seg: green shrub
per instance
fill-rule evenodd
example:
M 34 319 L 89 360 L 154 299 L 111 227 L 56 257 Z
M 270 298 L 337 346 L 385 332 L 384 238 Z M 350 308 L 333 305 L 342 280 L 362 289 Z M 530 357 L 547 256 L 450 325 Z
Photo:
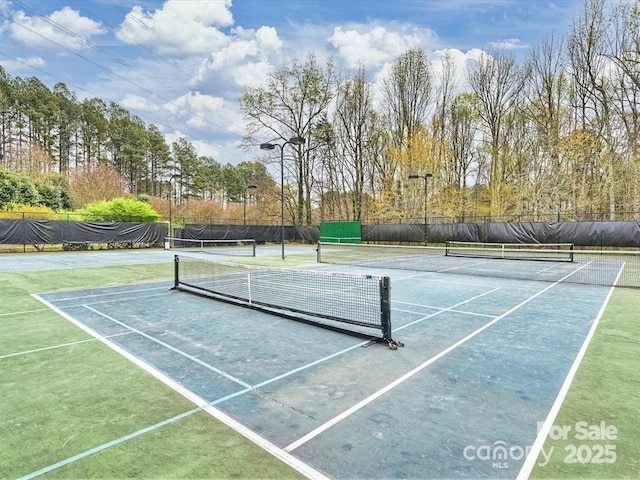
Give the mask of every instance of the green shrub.
M 24 175 L 14 173 L 2 170 L 0 170 L 0 207 L 7 208 L 13 204 L 19 204 L 40 205 L 40 196 L 34 184 Z
M 35 180 L 24 174 L 6 171 L 0 169 L 0 209 L 10 209 L 14 205 L 44 206 L 56 211 L 62 209 L 71 209 L 71 204 L 68 189 L 68 182 L 64 177 L 58 174 L 51 174 Z
M 150 204 L 135 199 L 127 198 L 117 198 L 107 202 L 98 202 L 89 204 L 82 212 L 85 221 L 104 222 L 156 222 L 160 219 L 160 215 L 156 212 Z

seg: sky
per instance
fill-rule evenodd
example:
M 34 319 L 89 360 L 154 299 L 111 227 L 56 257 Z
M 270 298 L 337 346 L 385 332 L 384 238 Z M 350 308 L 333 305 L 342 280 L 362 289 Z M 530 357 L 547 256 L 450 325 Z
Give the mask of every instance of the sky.
M 256 160 L 262 153 L 238 149 L 246 127 L 237 103 L 245 89 L 264 85 L 268 76 L 295 58 L 302 60 L 312 51 L 321 63 L 332 57 L 344 76 L 352 74 L 359 65 L 364 65 L 371 84 L 378 86 L 390 64 L 409 49 L 423 49 L 437 72 L 438 62 L 446 52 L 455 59 L 460 75 L 482 53 L 506 48 L 521 60 L 548 35 L 565 36 L 584 5 L 581 0 L 169 0 L 0 0 L 0 64 L 11 77 L 37 77 L 50 88 L 62 81 L 80 100 L 96 97 L 118 103 L 147 123 L 157 125 L 169 144 L 182 136 L 194 146 L 198 154 L 209 156 L 222 164 Z

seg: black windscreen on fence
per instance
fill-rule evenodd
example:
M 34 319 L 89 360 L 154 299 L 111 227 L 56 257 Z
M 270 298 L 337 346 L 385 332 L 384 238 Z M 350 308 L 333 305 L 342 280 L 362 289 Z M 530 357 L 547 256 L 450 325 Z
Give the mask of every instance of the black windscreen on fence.
M 577 246 L 614 247 L 640 247 L 640 222 L 631 221 L 629 222 L 556 222 L 550 223 L 536 222 L 504 223 L 428 224 L 427 231 L 429 243 L 444 243 L 448 241 L 457 241 L 499 243 L 572 243 Z M 362 225 L 362 242 L 395 242 L 422 243 L 425 236 L 425 226 L 418 224 L 379 224 L 379 225 Z
M 551 222 L 429 224 L 426 229 L 429 243 L 444 243 L 448 241 L 499 243 L 572 243 L 577 246 L 602 247 L 640 247 L 640 221 L 623 222 Z M 93 243 L 161 243 L 168 234 L 167 223 L 136 223 L 132 222 L 104 223 L 41 220 L 20 220 L 0 219 L 0 244 L 24 245 L 37 244 L 54 244 L 80 242 Z M 188 224 L 174 228 L 171 236 L 195 239 L 254 239 L 257 243 L 280 242 L 281 227 L 277 225 L 215 225 Z M 422 243 L 425 238 L 425 224 L 374 224 L 362 226 L 362 241 L 366 243 Z M 319 241 L 319 229 L 317 225 L 285 226 L 285 240 L 313 243 Z
M 21 245 L 61 244 L 70 243 L 94 243 L 98 244 L 119 243 L 162 243 L 168 232 L 167 224 L 162 223 L 112 222 L 84 222 L 22 219 L 18 220 L 0 219 L 0 244 Z
M 178 227 L 174 227 L 172 236 L 177 237 L 193 239 L 253 239 L 257 242 L 280 242 L 281 225 L 214 225 L 192 224 L 185 224 L 184 226 Z M 319 230 L 318 226 L 312 225 L 307 226 L 285 226 L 285 239 L 288 241 L 296 241 L 314 243 L 318 241 L 319 235 Z

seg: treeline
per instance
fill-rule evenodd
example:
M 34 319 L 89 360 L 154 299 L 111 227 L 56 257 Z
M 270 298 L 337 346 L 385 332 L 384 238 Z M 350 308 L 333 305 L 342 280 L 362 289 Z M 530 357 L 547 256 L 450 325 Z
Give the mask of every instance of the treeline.
M 619 219 L 622 212 L 640 212 L 640 1 L 586 0 L 566 38 L 551 36 L 531 48 L 528 58 L 519 63 L 509 51 L 484 52 L 464 71 L 458 71 L 453 53 L 445 54 L 437 70 L 421 49 L 411 50 L 400 56 L 389 69 L 379 92 L 374 90 L 363 67 L 351 78 L 342 79 L 331 61 L 320 66 L 312 53 L 302 62 L 295 61 L 271 75 L 266 86 L 246 90 L 240 102 L 248 124 L 245 146 L 252 149 L 266 137 L 282 145 L 292 136 L 305 137 L 305 146 L 285 145 L 291 183 L 295 185 L 296 219 L 309 224 L 315 211 L 324 219 L 419 219 L 422 213 L 424 193 L 427 189 L 429 215 L 463 216 L 526 213 L 534 220 L 546 213 L 561 212 L 578 216 Z
M 586 0 L 565 38 L 551 36 L 531 48 L 527 58 L 520 62 L 508 51 L 481 52 L 465 71 L 458 71 L 453 51 L 441 57 L 438 69 L 421 49 L 408 50 L 393 63 L 376 89 L 364 67 L 345 79 L 331 60 L 321 66 L 311 51 L 304 60 L 295 59 L 269 76 L 264 86 L 245 90 L 239 104 L 247 122 L 243 147 L 277 165 L 284 154 L 286 210 L 289 221 L 302 225 L 324 220 L 407 221 L 422 219 L 426 190 L 428 214 L 463 218 L 528 213 L 533 220 L 545 214 L 558 213 L 619 219 L 623 212 L 640 212 L 640 0 Z M 192 144 L 183 139 L 168 145 L 156 127 L 145 123 L 118 105 L 95 98 L 79 102 L 63 83 L 50 90 L 35 78 L 11 78 L 0 68 L 0 151 L 4 168 L 20 171 L 51 169 L 62 174 L 107 164 L 125 178 L 129 193 L 175 198 L 177 203 L 194 198 L 223 204 L 243 201 L 249 185 L 257 185 L 253 202 L 265 206 L 266 215 L 278 217 L 279 191 L 263 162 L 221 165 L 213 158 L 198 156 Z M 260 153 L 259 145 L 269 140 L 283 148 Z M 304 137 L 305 145 L 286 144 L 290 137 Z M 36 156 L 34 145 L 43 153 Z
M 267 188 L 273 188 L 273 182 L 261 162 L 246 162 L 239 165 L 222 165 L 210 157 L 198 156 L 193 145 L 182 138 L 169 145 L 156 126 L 145 124 L 143 120 L 116 103 L 94 98 L 79 101 L 64 83 L 58 83 L 51 90 L 36 78 L 11 77 L 0 65 L 0 164 L 7 171 L 25 173 L 37 178 L 54 172 L 65 177 L 94 173 L 106 167 L 116 172 L 125 181 L 121 191 L 113 193 L 166 197 L 176 189 L 179 199 L 199 198 L 206 200 L 213 199 L 222 203 L 240 201 L 248 184 L 259 184 Z M 78 209 L 94 199 L 75 195 L 72 205 Z M 178 171 L 181 177 L 170 180 Z

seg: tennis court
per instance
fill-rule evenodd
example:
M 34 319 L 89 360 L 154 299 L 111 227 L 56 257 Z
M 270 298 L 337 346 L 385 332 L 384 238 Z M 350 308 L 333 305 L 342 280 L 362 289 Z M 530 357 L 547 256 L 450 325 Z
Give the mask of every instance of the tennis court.
M 102 340 L 192 400 L 199 407 L 192 411 L 207 410 L 311 477 L 350 478 L 517 478 L 540 425 L 546 419 L 610 292 L 610 287 L 405 270 L 320 264 L 305 269 L 391 277 L 391 319 L 394 338 L 406 345 L 396 350 L 363 339 L 173 289 L 171 281 L 38 294 L 41 301 Z M 87 447 L 87 456 L 97 451 Z M 157 252 L 167 262 L 167 254 Z

